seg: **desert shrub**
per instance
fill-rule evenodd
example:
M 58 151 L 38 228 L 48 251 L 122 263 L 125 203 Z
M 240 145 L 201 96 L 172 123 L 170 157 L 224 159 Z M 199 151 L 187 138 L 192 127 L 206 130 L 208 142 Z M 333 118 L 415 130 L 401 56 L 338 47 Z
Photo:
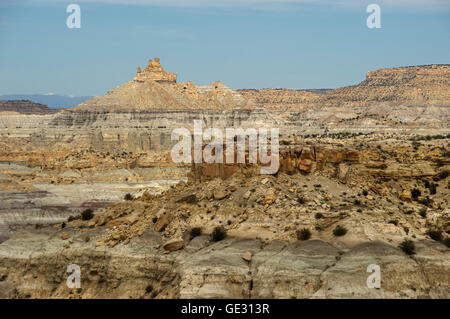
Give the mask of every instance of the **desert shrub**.
M 297 231 L 297 239 L 300 240 L 308 240 L 311 236 L 311 231 L 307 228 L 303 228 Z
M 191 239 L 201 235 L 202 233 L 202 229 L 199 227 L 195 227 L 190 230 L 190 237 Z
M 369 195 L 368 194 L 368 191 L 367 190 L 363 190 L 362 194 L 365 196 Z
M 155 217 L 152 218 L 152 222 L 155 223 L 156 223 L 158 219 L 159 218 L 155 216 Z
M 132 195 L 129 193 L 128 193 L 124 196 L 124 200 L 127 200 L 128 201 L 133 199 Z
M 425 188 L 429 189 L 430 187 L 430 182 L 428 181 L 426 181 L 424 185 Z
M 415 254 L 415 245 L 413 241 L 406 239 L 399 245 L 399 247 L 404 253 L 408 255 L 412 255 Z
M 432 198 L 431 200 L 427 195 L 427 197 L 418 201 L 421 204 L 425 206 L 430 206 L 433 202 Z
M 419 189 L 415 188 L 413 190 L 412 188 L 411 194 L 413 199 L 417 200 L 418 197 L 421 196 L 421 191 Z
M 361 205 L 361 201 L 357 199 L 354 200 L 354 205 L 358 206 Z
M 66 227 L 66 223 L 64 222 L 61 224 L 61 228 L 64 229 Z
M 430 194 L 432 195 L 436 194 L 436 185 L 435 183 L 431 183 L 430 186 Z
M 441 241 L 443 240 L 443 236 L 442 231 L 438 230 L 428 230 L 426 234 L 432 239 L 436 241 Z
M 449 249 L 450 247 L 450 237 L 445 238 L 442 242 L 444 243 L 442 244 L 445 244 Z
M 218 226 L 216 227 L 215 227 L 211 235 L 212 236 L 212 240 L 216 242 L 220 241 L 226 238 L 227 233 L 226 229 L 222 226 Z
M 84 210 L 81 214 L 81 219 L 85 221 L 88 220 L 92 219 L 94 216 L 93 211 L 91 209 L 88 209 Z
M 150 285 L 147 285 L 145 289 L 146 293 L 151 293 L 153 290 L 153 286 L 149 284 Z
M 79 214 L 78 216 L 71 216 L 73 215 L 69 216 L 68 221 L 69 222 L 80 219 L 80 218 Z
M 315 216 L 316 220 L 317 219 L 323 218 L 323 214 L 321 213 L 316 213 Z
M 337 225 L 335 229 L 333 231 L 334 236 L 342 236 L 346 234 L 347 233 L 347 229 L 344 227 L 340 225 Z
M 449 175 L 450 174 L 448 170 L 443 170 L 445 171 L 441 171 L 438 175 L 439 179 L 441 180 L 447 178 Z
M 419 212 L 419 215 L 424 218 L 426 218 L 427 214 L 427 209 L 425 208 L 421 208 Z
M 300 204 L 304 204 L 306 201 L 304 197 L 299 196 L 297 199 L 297 202 Z

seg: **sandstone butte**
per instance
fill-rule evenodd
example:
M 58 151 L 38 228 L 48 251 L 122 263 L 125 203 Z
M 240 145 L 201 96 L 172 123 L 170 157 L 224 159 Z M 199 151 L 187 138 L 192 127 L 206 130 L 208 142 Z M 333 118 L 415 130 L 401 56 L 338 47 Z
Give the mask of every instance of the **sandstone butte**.
M 77 106 L 72 110 L 79 111 L 137 111 L 170 109 L 187 110 L 193 109 L 212 110 L 252 109 L 259 108 L 274 110 L 298 110 L 303 108 L 340 107 L 364 107 L 377 105 L 384 106 L 448 106 L 450 99 L 450 65 L 433 65 L 402 67 L 372 71 L 367 73 L 364 81 L 356 85 L 330 90 L 253 89 L 249 90 L 233 90 L 220 82 L 214 82 L 207 86 L 198 86 L 191 82 L 177 83 L 177 74 L 165 71 L 160 62 L 160 58 L 155 58 L 143 69 L 138 67 L 136 75 L 133 80 L 110 91 L 103 96 L 95 97 Z
M 95 97 L 75 107 L 74 111 L 99 110 L 105 111 L 128 110 L 143 111 L 151 109 L 204 109 L 223 110 L 253 108 L 244 98 L 239 94 L 220 82 L 214 82 L 207 86 L 197 86 L 191 82 L 177 83 L 177 75 L 170 72 L 165 71 L 161 65 L 159 58 L 155 58 L 154 61 L 150 60 L 146 68 L 143 70 L 138 66 L 136 77 L 131 81 L 110 91 L 106 95 L 99 97 Z

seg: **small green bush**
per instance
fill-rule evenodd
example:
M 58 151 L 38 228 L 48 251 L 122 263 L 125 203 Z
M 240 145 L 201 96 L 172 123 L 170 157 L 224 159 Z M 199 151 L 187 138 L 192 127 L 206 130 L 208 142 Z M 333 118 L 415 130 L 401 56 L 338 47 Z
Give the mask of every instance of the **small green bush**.
M 419 212 L 419 214 L 422 218 L 426 218 L 427 214 L 427 209 L 425 208 L 421 208 Z
M 73 215 L 69 216 L 68 221 L 69 222 L 80 219 L 82 217 L 80 215 L 76 216 L 71 216 Z
M 155 224 L 157 222 L 158 218 L 158 216 L 157 218 L 156 216 L 152 218 L 152 222 Z
M 428 230 L 426 234 L 432 239 L 436 241 L 441 241 L 443 240 L 443 236 L 442 231 L 438 230 Z
M 86 221 L 92 219 L 94 217 L 93 210 L 89 209 L 87 209 L 83 211 L 81 215 L 82 220 Z
M 297 231 L 297 239 L 300 240 L 306 240 L 310 239 L 311 235 L 311 231 L 307 228 L 303 228 Z
M 212 240 L 216 242 L 220 241 L 226 238 L 227 234 L 227 233 L 226 229 L 222 226 L 219 226 L 215 227 L 211 235 L 212 235 Z
M 412 255 L 415 254 L 415 245 L 413 241 L 406 239 L 399 245 L 399 247 L 404 253 L 408 255 Z
M 418 197 L 421 196 L 421 191 L 418 189 L 414 188 L 411 192 L 412 198 L 416 200 L 417 200 Z
M 347 233 L 347 229 L 344 227 L 340 225 L 337 225 L 335 229 L 333 231 L 334 236 L 338 236 L 337 237 L 345 235 Z
M 444 243 L 442 244 L 445 244 L 449 249 L 450 247 L 450 237 L 445 238 L 442 242 Z
M 430 186 L 430 193 L 431 195 L 435 195 L 436 193 L 436 185 L 435 183 L 431 183 Z
M 153 286 L 151 285 L 147 285 L 145 289 L 146 291 L 146 293 L 151 293 L 153 290 Z
M 362 194 L 365 196 L 369 195 L 368 194 L 368 191 L 367 190 L 363 190 Z
M 124 196 L 124 200 L 127 200 L 128 201 L 133 199 L 133 196 L 129 193 L 128 193 Z
M 450 174 L 448 170 L 443 170 L 445 171 L 441 171 L 438 175 L 439 179 L 441 180 L 447 178 L 449 175 Z

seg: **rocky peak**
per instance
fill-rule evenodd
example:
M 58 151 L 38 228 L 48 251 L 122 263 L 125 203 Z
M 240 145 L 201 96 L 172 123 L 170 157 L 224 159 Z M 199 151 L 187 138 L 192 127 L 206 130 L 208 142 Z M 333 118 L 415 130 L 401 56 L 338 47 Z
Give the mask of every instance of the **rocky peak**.
M 153 61 L 150 59 L 146 68 L 143 70 L 138 66 L 136 78 L 135 76 L 134 81 L 139 82 L 145 82 L 152 81 L 161 82 L 176 83 L 177 79 L 177 75 L 171 72 L 166 72 L 160 63 L 160 59 L 156 57 Z

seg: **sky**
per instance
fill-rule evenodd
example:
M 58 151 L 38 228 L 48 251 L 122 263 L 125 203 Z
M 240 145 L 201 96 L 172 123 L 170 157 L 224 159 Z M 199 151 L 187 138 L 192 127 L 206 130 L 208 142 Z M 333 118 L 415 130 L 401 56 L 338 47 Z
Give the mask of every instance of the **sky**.
M 382 68 L 414 65 L 450 63 L 450 0 L 444 0 L 235 0 L 81 0 L 77 1 L 43 0 L 0 0 L 0 94 L 46 94 L 51 93 L 76 96 L 102 95 L 115 87 L 132 80 L 138 66 L 145 67 L 149 59 L 159 57 L 165 70 L 177 73 L 179 82 L 191 81 L 199 85 L 206 85 L 214 81 L 220 81 L 233 88 L 334 88 L 357 84 L 364 80 L 366 72 Z M 381 29 L 369 29 L 366 24 L 367 16 L 366 7 L 372 3 L 380 4 L 381 12 Z M 68 29 L 66 7 L 73 2 L 81 7 L 81 29 Z

